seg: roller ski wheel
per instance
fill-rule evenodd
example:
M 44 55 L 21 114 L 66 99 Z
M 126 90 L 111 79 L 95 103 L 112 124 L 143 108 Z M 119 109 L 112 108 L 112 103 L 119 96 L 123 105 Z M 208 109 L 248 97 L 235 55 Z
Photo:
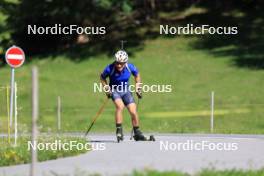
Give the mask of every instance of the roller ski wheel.
M 150 135 L 149 140 L 150 141 L 155 141 L 155 137 L 152 135 Z

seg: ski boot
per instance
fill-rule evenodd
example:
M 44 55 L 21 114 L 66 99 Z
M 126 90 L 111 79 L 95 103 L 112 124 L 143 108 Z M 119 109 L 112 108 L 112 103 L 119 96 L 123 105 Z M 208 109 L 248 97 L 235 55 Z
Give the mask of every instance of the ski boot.
M 117 141 L 119 144 L 119 142 L 124 140 L 124 137 L 122 127 L 117 127 L 116 132 Z
M 148 140 L 139 129 L 138 129 L 134 131 L 134 136 L 133 137 L 135 141 L 147 141 Z

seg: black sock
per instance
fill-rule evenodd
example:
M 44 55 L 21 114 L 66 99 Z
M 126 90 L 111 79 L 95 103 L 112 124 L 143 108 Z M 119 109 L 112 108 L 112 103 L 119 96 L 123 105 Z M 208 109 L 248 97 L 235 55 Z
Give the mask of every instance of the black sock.
M 122 123 L 116 123 L 116 128 L 122 128 Z

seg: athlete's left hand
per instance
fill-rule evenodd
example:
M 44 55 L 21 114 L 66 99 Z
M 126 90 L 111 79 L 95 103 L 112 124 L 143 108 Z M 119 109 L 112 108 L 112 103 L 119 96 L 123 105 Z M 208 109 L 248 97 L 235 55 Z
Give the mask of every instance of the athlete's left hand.
M 138 90 L 136 92 L 137 97 L 140 99 L 142 98 L 142 92 L 141 88 L 138 88 Z

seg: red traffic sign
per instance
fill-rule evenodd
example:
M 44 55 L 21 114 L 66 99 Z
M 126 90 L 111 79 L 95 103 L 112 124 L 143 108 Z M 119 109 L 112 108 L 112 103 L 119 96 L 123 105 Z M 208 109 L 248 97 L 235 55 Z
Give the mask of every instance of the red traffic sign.
M 24 52 L 21 48 L 16 46 L 14 46 L 10 47 L 6 52 L 5 57 L 7 63 L 13 68 L 17 68 L 21 66 L 24 62 L 25 60 L 25 56 Z

